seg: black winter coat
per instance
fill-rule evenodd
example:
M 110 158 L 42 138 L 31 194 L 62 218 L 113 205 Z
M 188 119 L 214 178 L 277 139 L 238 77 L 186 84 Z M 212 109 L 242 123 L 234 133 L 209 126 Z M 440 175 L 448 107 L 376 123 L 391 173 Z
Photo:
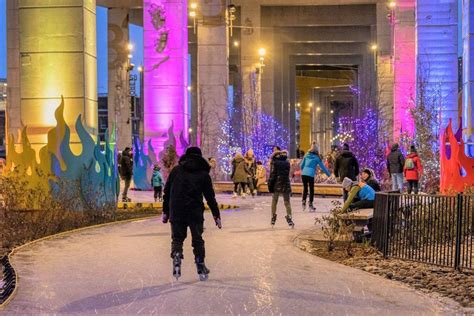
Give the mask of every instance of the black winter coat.
M 367 179 L 366 184 L 373 188 L 375 192 L 380 192 L 381 190 L 380 183 L 379 185 L 378 181 L 372 178 L 368 178 L 370 179 Z
M 290 174 L 290 163 L 288 160 L 287 153 L 283 151 L 281 152 L 275 152 L 272 157 L 270 177 L 268 181 L 268 186 L 271 193 L 275 192 L 280 193 L 291 193 L 291 186 L 289 174 Z
M 349 178 L 354 181 L 356 180 L 359 173 L 359 165 L 358 161 L 352 152 L 350 151 L 343 150 L 337 157 L 335 162 L 334 171 L 335 176 L 339 178 L 341 182 L 345 177 Z
M 133 161 L 129 153 L 122 153 L 122 155 L 120 159 L 120 175 L 121 175 L 123 179 L 131 179 L 133 174 Z
M 178 165 L 171 172 L 165 185 L 164 194 L 163 213 L 166 214 L 171 222 L 201 222 L 205 219 L 203 215 L 204 209 L 203 196 L 204 196 L 215 218 L 220 218 L 220 213 L 213 188 L 211 178 L 209 174 L 210 170 L 210 164 L 201 156 L 192 154 L 182 156 Z
M 401 173 L 403 173 L 403 168 L 405 163 L 405 159 L 403 155 L 397 146 L 396 148 L 393 148 L 387 158 L 387 167 L 390 174 Z

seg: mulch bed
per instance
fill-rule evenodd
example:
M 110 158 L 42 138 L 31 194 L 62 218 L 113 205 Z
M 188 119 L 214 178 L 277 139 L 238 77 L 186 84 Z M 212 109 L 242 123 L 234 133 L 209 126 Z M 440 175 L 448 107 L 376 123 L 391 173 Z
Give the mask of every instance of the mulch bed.
M 366 244 L 354 244 L 352 251 L 352 256 L 347 255 L 345 244 L 341 242 L 336 242 L 335 249 L 329 253 L 326 241 L 316 240 L 307 237 L 299 241 L 299 247 L 304 250 L 314 255 L 333 261 L 393 280 L 402 282 L 415 289 L 430 293 L 436 293 L 442 296 L 447 297 L 459 303 L 464 307 L 470 308 L 474 308 L 474 271 L 467 271 L 459 272 L 455 271 L 451 268 L 447 268 L 415 262 L 390 258 L 386 259 L 374 248 Z

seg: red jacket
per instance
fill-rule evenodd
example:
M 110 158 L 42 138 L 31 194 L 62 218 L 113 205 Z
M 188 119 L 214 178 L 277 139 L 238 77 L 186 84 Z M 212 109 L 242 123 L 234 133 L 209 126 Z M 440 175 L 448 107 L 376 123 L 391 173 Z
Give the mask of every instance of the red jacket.
M 423 168 L 421 162 L 421 161 L 416 153 L 411 153 L 405 158 L 408 159 L 412 159 L 414 164 L 414 168 L 412 169 L 406 169 L 406 165 L 405 163 L 404 170 L 404 175 L 407 181 L 408 180 L 413 180 L 418 181 L 420 178 L 423 172 Z

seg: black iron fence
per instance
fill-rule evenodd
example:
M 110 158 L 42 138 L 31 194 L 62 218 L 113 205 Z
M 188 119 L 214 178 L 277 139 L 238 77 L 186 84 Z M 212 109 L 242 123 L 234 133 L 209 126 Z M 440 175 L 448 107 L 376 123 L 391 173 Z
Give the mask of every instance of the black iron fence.
M 473 269 L 474 215 L 474 196 L 466 195 L 449 196 L 431 195 L 414 195 L 390 193 L 377 193 L 375 204 L 373 222 L 373 240 L 377 248 L 382 252 L 384 256 L 410 260 L 460 269 Z

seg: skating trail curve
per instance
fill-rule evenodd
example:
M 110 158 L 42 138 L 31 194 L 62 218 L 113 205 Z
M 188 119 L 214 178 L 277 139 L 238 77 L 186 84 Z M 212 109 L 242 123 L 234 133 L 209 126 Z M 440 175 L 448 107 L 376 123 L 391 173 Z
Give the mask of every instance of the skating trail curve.
M 236 202 L 242 205 L 242 210 L 223 212 L 223 230 L 217 230 L 208 214 L 205 235 L 207 251 L 207 264 L 211 271 L 208 282 L 200 282 L 196 273 L 189 239 L 185 245 L 185 258 L 183 262 L 183 275 L 177 283 L 172 276 L 172 264 L 169 255 L 170 234 L 169 225 L 162 224 L 159 219 L 146 220 L 88 230 L 28 246 L 13 256 L 13 263 L 19 273 L 20 279 L 17 295 L 2 314 L 10 315 L 21 314 L 111 314 L 190 314 L 247 314 L 268 315 L 273 314 L 296 315 L 359 314 L 370 315 L 391 314 L 402 315 L 450 313 L 449 309 L 431 298 L 391 281 L 315 257 L 296 248 L 292 241 L 296 235 L 314 226 L 314 214 L 294 211 L 295 230 L 289 229 L 284 218 L 283 203 L 279 206 L 279 216 L 274 230 L 270 226 L 270 197 L 260 197 Z M 316 203 L 319 211 L 329 210 L 330 200 L 318 199 Z M 294 209 L 299 209 L 299 199 L 293 198 Z M 220 201 L 225 202 L 226 197 L 221 196 Z

